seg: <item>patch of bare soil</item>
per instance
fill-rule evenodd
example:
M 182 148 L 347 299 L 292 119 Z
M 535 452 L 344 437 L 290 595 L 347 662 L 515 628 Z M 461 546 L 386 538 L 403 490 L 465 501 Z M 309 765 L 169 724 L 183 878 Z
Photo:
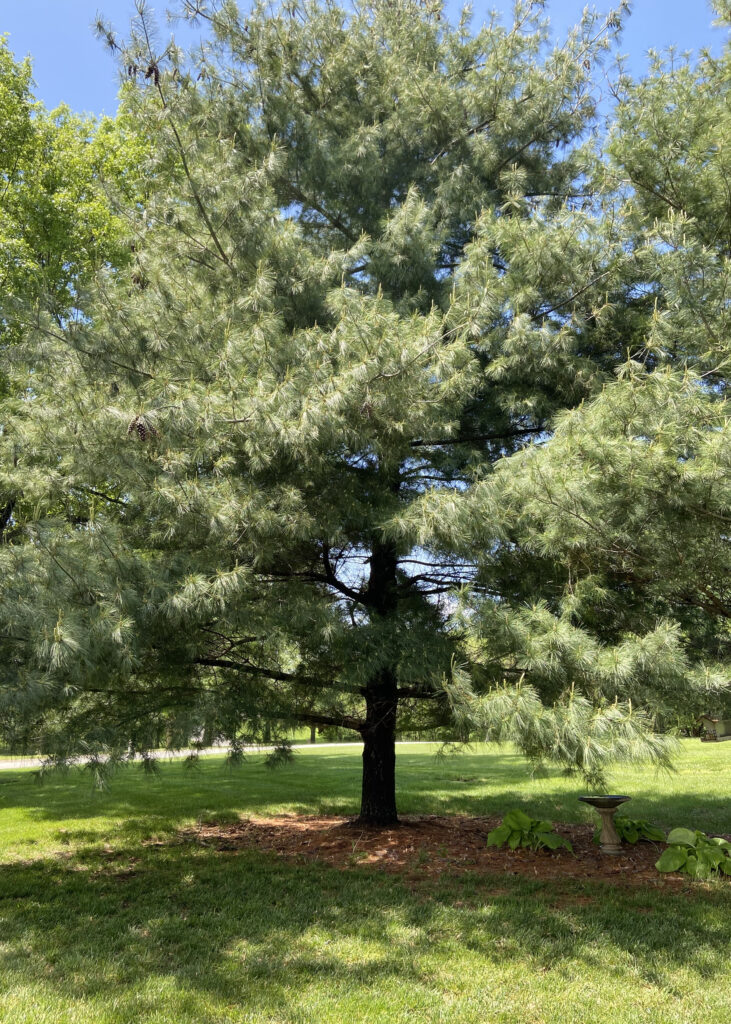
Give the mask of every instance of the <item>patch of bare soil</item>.
M 289 860 L 318 862 L 342 869 L 365 867 L 400 875 L 410 884 L 467 872 L 518 875 L 538 880 L 596 880 L 627 887 L 678 888 L 688 885 L 687 875 L 659 875 L 654 866 L 665 844 L 638 843 L 617 856 L 603 855 L 593 841 L 593 828 L 589 825 L 556 824 L 556 832 L 570 840 L 574 852 L 495 849 L 486 847 L 487 833 L 501 822 L 499 818 L 405 816 L 397 827 L 361 828 L 342 817 L 284 815 L 266 818 L 252 817 L 233 824 L 206 824 L 183 832 L 183 838 L 224 851 L 254 849 L 274 853 Z

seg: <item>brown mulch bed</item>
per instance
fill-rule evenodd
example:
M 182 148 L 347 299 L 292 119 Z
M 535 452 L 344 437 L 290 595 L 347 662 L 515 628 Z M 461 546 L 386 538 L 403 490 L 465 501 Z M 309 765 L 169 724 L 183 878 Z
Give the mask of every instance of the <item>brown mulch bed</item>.
M 564 850 L 554 852 L 487 848 L 486 835 L 501 822 L 499 818 L 455 816 L 404 816 L 399 826 L 379 829 L 361 828 L 343 817 L 283 815 L 269 818 L 250 817 L 233 824 L 205 824 L 182 832 L 182 838 L 225 851 L 252 849 L 271 852 L 289 860 L 318 862 L 342 869 L 364 867 L 401 875 L 408 882 L 432 880 L 441 875 L 457 875 L 467 872 L 524 876 L 537 880 L 597 880 L 621 886 L 683 887 L 688 885 L 687 875 L 660 875 L 653 866 L 665 844 L 641 843 L 626 846 L 626 852 L 618 856 L 602 855 L 593 841 L 592 825 L 556 824 L 556 832 L 570 840 L 574 853 Z

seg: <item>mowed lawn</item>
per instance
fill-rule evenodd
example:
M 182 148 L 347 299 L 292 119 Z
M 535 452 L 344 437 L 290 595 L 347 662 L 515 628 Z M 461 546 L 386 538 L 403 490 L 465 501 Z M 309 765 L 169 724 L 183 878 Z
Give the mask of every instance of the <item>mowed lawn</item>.
M 405 880 L 360 867 L 344 871 L 311 864 L 288 863 L 258 852 L 221 851 L 175 840 L 178 830 L 199 820 L 230 820 L 241 815 L 286 812 L 351 814 L 358 808 L 360 748 L 314 748 L 297 753 L 294 763 L 271 772 L 257 755 L 232 772 L 215 756 L 194 771 L 172 762 L 152 779 L 133 766 L 117 774 L 107 792 L 95 793 L 83 771 L 35 783 L 30 772 L 0 771 L 0 1021 L 9 1024 L 259 1024 L 380 1024 L 404 1021 L 434 1024 L 622 1024 L 632 1022 L 727 1024 L 731 1017 L 731 886 L 728 882 L 694 883 L 670 892 L 663 885 L 622 890 L 601 884 L 543 883 L 509 875 Z M 557 821 L 589 821 L 592 812 L 576 801 L 582 784 L 551 771 L 532 778 L 524 761 L 506 748 L 479 747 L 441 761 L 424 745 L 401 745 L 397 756 L 401 813 L 495 815 L 517 806 Z M 683 825 L 731 834 L 731 744 L 703 744 L 686 740 L 675 776 L 659 776 L 650 769 L 615 772 L 611 790 L 633 795 L 627 812 L 669 827 Z

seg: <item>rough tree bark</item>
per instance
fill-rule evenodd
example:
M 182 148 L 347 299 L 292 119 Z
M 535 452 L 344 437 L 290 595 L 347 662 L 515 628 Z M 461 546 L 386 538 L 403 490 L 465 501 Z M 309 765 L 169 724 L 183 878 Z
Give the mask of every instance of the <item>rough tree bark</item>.
M 357 823 L 367 825 L 389 825 L 398 823 L 395 789 L 395 737 L 398 696 L 396 665 L 386 665 L 379 668 L 368 681 L 364 690 L 366 706 L 366 722 L 360 730 L 363 741 L 363 763 L 361 807 Z M 373 615 L 383 618 L 396 614 L 398 601 L 397 586 L 397 554 L 392 544 L 375 541 L 372 548 L 370 576 L 367 591 L 367 601 Z
M 379 680 L 369 685 L 366 691 L 366 722 L 361 731 L 363 742 L 363 759 L 361 805 L 358 823 L 368 825 L 389 825 L 398 823 L 395 790 L 395 732 L 398 697 L 395 677 L 390 669 L 385 669 L 380 674 Z

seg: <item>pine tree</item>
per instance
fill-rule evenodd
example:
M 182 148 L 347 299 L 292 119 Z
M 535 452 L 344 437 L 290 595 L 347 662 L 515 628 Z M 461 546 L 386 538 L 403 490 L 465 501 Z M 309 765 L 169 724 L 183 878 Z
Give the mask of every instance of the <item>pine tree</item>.
M 731 601 L 728 529 L 731 522 L 729 411 L 726 397 L 730 364 L 728 317 L 730 193 L 728 86 L 731 51 L 728 46 L 721 58 L 653 55 L 650 74 L 639 82 L 620 76 L 614 120 L 596 176 L 605 180 L 607 242 L 617 247 L 604 304 L 593 314 L 613 329 L 621 322 L 626 362 L 595 398 L 553 419 L 553 439 L 504 461 L 495 474 L 465 495 L 446 540 L 450 544 L 461 531 L 464 551 L 483 550 L 478 577 L 486 592 L 500 594 L 502 600 L 464 598 L 474 648 L 482 651 L 482 677 L 498 682 L 506 674 L 526 679 L 545 698 L 559 699 L 574 686 L 595 703 L 623 693 L 662 727 L 691 727 L 700 712 L 731 713 L 730 633 Z M 431 494 L 411 513 L 425 537 L 441 516 L 442 495 Z M 493 706 L 510 721 L 509 697 L 519 710 L 519 690 L 495 692 Z M 534 722 L 525 715 L 526 741 Z M 728 9 L 717 11 L 728 25 Z
M 532 550 L 505 572 L 486 572 L 470 509 L 496 516 L 491 543 L 503 542 L 504 509 L 481 503 L 494 475 L 532 439 L 547 439 L 555 417 L 598 394 L 624 360 L 627 333 L 639 336 L 652 315 L 645 295 L 633 296 L 623 241 L 600 215 L 607 204 L 589 134 L 596 118 L 592 76 L 621 20 L 588 14 L 562 45 L 551 47 L 538 4 L 517 4 L 513 25 L 450 26 L 438 2 L 288 2 L 273 13 L 259 5 L 244 20 L 233 3 L 184 5 L 209 20 L 213 42 L 195 59 L 156 44 L 142 0 L 127 44 L 100 26 L 127 71 L 123 116 L 138 123 L 146 160 L 118 212 L 126 217 L 131 265 L 105 269 L 78 302 L 83 315 L 62 324 L 38 320 L 34 398 L 14 421 L 25 493 L 35 512 L 24 542 L 0 548 L 5 581 L 0 604 L 3 701 L 51 753 L 145 750 L 161 741 L 182 743 L 201 730 L 233 742 L 296 723 L 354 729 L 364 742 L 361 822 L 394 822 L 396 728 L 444 727 L 450 737 L 506 723 L 529 757 L 549 756 L 593 776 L 613 756 L 667 756 L 643 713 L 610 701 L 581 666 L 602 653 L 587 647 L 560 676 L 522 661 L 475 628 L 476 620 L 511 609 L 541 577 Z M 539 619 L 518 624 L 528 637 L 546 633 Z M 524 674 L 522 689 L 490 686 Z M 73 495 L 74 517 L 58 512 Z M 615 693 L 629 695 L 618 670 Z

